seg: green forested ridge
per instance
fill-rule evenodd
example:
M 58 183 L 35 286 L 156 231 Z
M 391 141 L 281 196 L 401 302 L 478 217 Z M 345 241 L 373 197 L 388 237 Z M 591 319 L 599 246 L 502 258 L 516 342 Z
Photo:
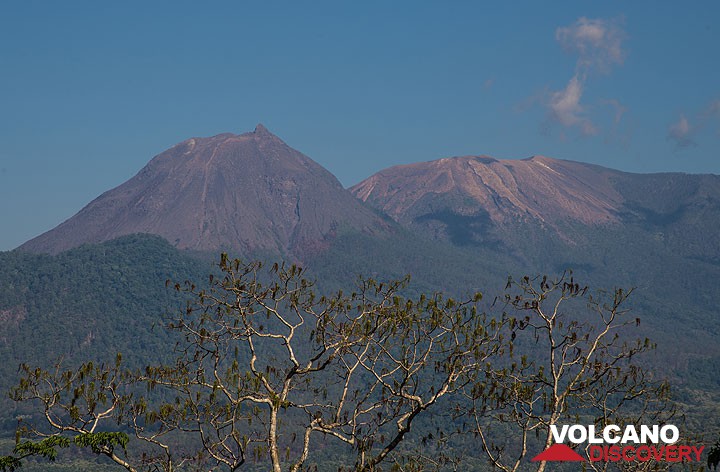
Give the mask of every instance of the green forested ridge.
M 503 250 L 490 246 L 457 247 L 402 234 L 392 239 L 377 239 L 364 234 L 352 233 L 340 234 L 329 249 L 299 262 L 308 266 L 320 289 L 327 291 L 351 285 L 358 274 L 385 279 L 413 275 L 408 294 L 442 291 L 452 295 L 466 295 L 478 290 L 484 292 L 486 308 L 492 311 L 494 295 L 500 295 L 508 275 L 559 272 L 569 267 L 595 287 L 638 286 L 630 304 L 640 320 L 640 333 L 658 342 L 658 349 L 646 360 L 676 385 L 676 398 L 687 407 L 690 424 L 698 431 L 705 430 L 707 417 L 717 417 L 717 402 L 720 323 L 715 312 L 720 268 L 712 259 L 674 253 L 661 237 L 654 238 L 647 228 L 567 228 L 574 239 L 571 244 L 538 228 L 524 227 L 503 242 Z M 213 269 L 209 260 L 178 251 L 161 238 L 137 234 L 99 245 L 87 245 L 56 256 L 36 255 L 14 251 L 0 254 L 0 354 L 4 361 L 0 367 L 0 387 L 5 392 L 17 379 L 17 367 L 21 362 L 49 367 L 61 355 L 68 366 L 83 360 L 105 361 L 121 351 L 129 366 L 139 367 L 170 354 L 176 340 L 161 327 L 167 314 L 182 311 L 183 301 L 165 286 L 166 279 L 204 281 Z M 17 407 L 3 394 L 1 414 L 4 433 L 11 436 L 18 415 L 31 413 Z M 320 449 L 314 453 L 325 464 L 341 461 L 335 450 Z M 93 470 L 93 458 L 86 464 L 87 470 Z M 47 464 L 40 463 L 38 470 L 46 470 Z
M 132 366 L 169 354 L 174 342 L 162 327 L 165 314 L 176 312 L 182 305 L 177 296 L 165 288 L 165 280 L 205 280 L 211 264 L 187 256 L 176 250 L 160 237 L 140 235 L 121 238 L 108 244 L 84 246 L 55 256 L 37 255 L 15 251 L 0 253 L 0 315 L 3 319 L 0 329 L 0 377 L 4 392 L 15 381 L 19 363 L 50 366 L 61 357 L 68 366 L 89 358 L 100 362 L 112 359 L 121 351 Z M 15 426 L 13 406 L 6 396 L 2 395 L 2 406 L 4 430 Z
M 643 324 L 660 344 L 659 351 L 673 352 L 674 363 L 686 363 L 688 355 L 701 355 L 707 359 L 720 357 L 720 346 L 714 341 L 720 333 L 720 324 L 712 307 L 720 291 L 715 281 L 720 277 L 720 267 L 712 262 L 675 254 L 640 229 L 574 228 L 577 240 L 572 245 L 537 228 L 526 225 L 505 243 L 505 251 L 481 247 L 455 247 L 404 234 L 392 239 L 378 239 L 358 233 L 340 235 L 330 249 L 300 263 L 308 266 L 322 289 L 335 289 L 352 283 L 359 274 L 390 279 L 412 274 L 411 292 L 443 291 L 455 295 L 463 295 L 479 290 L 491 295 L 500 293 L 507 276 L 529 273 L 557 273 L 569 268 L 599 287 L 634 286 L 638 288 L 632 303 Z M 177 309 L 179 303 L 165 287 L 165 280 L 206 280 L 214 254 L 202 259 L 179 252 L 159 237 L 136 235 L 99 245 L 87 245 L 54 257 L 13 251 L 0 253 L 0 348 L 7 362 L 3 364 L 3 378 L 8 378 L 20 362 L 34 362 L 51 350 L 57 356 L 64 354 L 74 359 L 123 351 L 131 360 L 135 351 L 152 352 L 166 343 L 162 330 L 150 332 L 148 328 L 162 320 L 162 315 Z M 49 349 L 39 351 L 35 343 L 28 343 L 28 333 Z M 678 342 L 677 335 L 682 339 L 701 341 L 690 343 Z
M 637 287 L 629 304 L 639 321 L 638 331 L 629 334 L 646 336 L 657 343 L 657 349 L 644 358 L 653 365 L 657 376 L 669 379 L 674 388 L 674 394 L 685 410 L 685 418 L 694 431 L 711 431 L 714 427 L 707 419 L 720 416 L 720 376 L 713 369 L 720 361 L 720 321 L 716 308 L 720 295 L 720 267 L 712 257 L 698 257 L 698 253 L 715 254 L 716 238 L 710 237 L 710 222 L 697 230 L 704 234 L 693 255 L 680 251 L 657 234 L 657 229 L 641 225 L 594 227 L 569 223 L 562 229 L 564 236 L 524 222 L 502 235 L 502 246 L 448 246 L 413 237 L 381 242 L 359 234 L 343 235 L 330 250 L 312 261 L 318 273 L 335 274 L 336 281 L 344 269 L 374 275 L 386 267 L 389 274 L 410 273 L 419 290 L 444 290 L 452 294 L 465 294 L 472 290 L 484 291 L 487 310 L 498 309 L 489 305 L 500 292 L 508 275 L 535 274 L 555 274 L 571 268 L 580 279 L 588 281 L 594 286 L 610 290 L 615 287 Z M 673 226 L 663 231 L 676 233 L 682 230 Z
M 591 227 L 568 223 L 561 236 L 544 228 L 525 223 L 518 223 L 517 227 L 503 235 L 502 248 L 479 246 L 452 246 L 407 235 L 391 240 L 379 240 L 357 233 L 340 236 L 329 250 L 307 262 L 322 283 L 336 281 L 341 285 L 350 274 L 396 277 L 411 273 L 414 290 L 425 291 L 441 290 L 454 295 L 463 295 L 475 290 L 483 291 L 490 300 L 500 293 L 508 275 L 539 274 L 556 274 L 570 268 L 581 278 L 609 290 L 615 287 L 637 287 L 631 302 L 636 315 L 641 318 L 643 331 L 659 343 L 659 353 L 667 353 L 677 368 L 688 361 L 689 356 L 712 357 L 720 355 L 720 322 L 713 307 L 720 297 L 720 266 L 705 258 L 690 257 L 680 254 L 643 228 L 636 226 Z
M 297 458 L 298 444 L 288 435 L 309 420 L 323 433 L 351 434 L 361 442 L 349 449 L 333 441 L 314 444 L 307 464 L 318 464 L 318 470 L 333 470 L 338 463 L 350 467 L 359 451 L 373 458 L 363 470 L 374 470 L 375 460 L 383 461 L 383 444 L 394 447 L 394 418 L 407 409 L 422 414 L 397 452 L 408 452 L 402 461 L 424 456 L 423 461 L 462 458 L 464 465 L 480 471 L 483 457 L 472 429 L 481 428 L 484 445 L 486 439 L 517 450 L 518 435 L 498 432 L 515 422 L 500 419 L 513 412 L 513 400 L 533 403 L 546 394 L 543 369 L 534 374 L 532 343 L 520 343 L 520 339 L 532 340 L 534 329 L 526 330 L 530 319 L 547 326 L 549 335 L 572 340 L 562 350 L 562 356 L 591 355 L 598 343 L 592 341 L 594 321 L 584 321 L 580 313 L 591 314 L 596 306 L 603 314 L 601 325 L 617 330 L 628 322 L 606 317 L 623 303 L 629 293 L 601 294 L 598 303 L 568 274 L 558 279 L 536 278 L 507 283 L 501 304 L 510 312 L 488 318 L 476 310 L 482 297 L 475 293 L 468 302 L 459 302 L 437 295 L 421 295 L 414 301 L 398 295 L 402 283 L 379 284 L 366 279 L 352 294 L 319 298 L 294 266 L 261 270 L 259 265 L 231 261 L 222 256 L 222 281 L 210 280 L 210 288 L 181 284 L 176 289 L 195 297 L 195 302 L 177 315 L 173 323 L 180 331 L 182 348 L 167 368 L 150 359 L 151 367 L 139 371 L 149 382 L 150 392 L 170 384 L 181 400 L 168 398 L 157 414 L 173 422 L 218 403 L 220 416 L 212 413 L 201 424 L 212 429 L 216 418 L 225 432 L 224 417 L 230 412 L 240 415 L 237 422 L 243 432 L 250 432 L 258 448 L 263 448 L 266 431 L 262 418 L 270 411 L 282 412 L 282 450 Z M 112 397 L 138 384 L 124 384 L 125 374 L 118 375 L 120 356 L 108 369 L 87 363 L 75 373 L 72 368 L 61 376 L 32 368 L 22 368 L 23 381 L 12 396 L 24 400 L 39 399 L 63 425 L 66 421 L 73 428 L 66 440 L 78 444 L 77 432 L 95 434 L 82 419 L 107 409 L 107 400 L 95 395 L 97 385 L 112 392 Z M 635 376 L 613 368 L 612 372 L 592 369 L 566 379 L 587 382 L 603 394 L 607 382 L 618 382 L 621 389 L 634 388 Z M 246 390 L 255 398 L 268 392 L 269 407 L 229 409 L 224 405 L 224 385 L 240 389 L 237 400 L 244 404 Z M 598 404 L 585 402 L 596 394 L 582 386 L 582 396 L 572 397 L 572 414 L 590 414 Z M 641 341 L 637 348 L 626 348 L 614 337 L 602 346 L 618 345 L 606 354 L 629 360 L 646 349 Z M 522 310 L 547 304 L 551 314 L 555 301 L 568 303 L 568 317 L 547 319 L 545 314 Z M 343 391 L 336 388 L 353 378 L 352 392 L 374 391 L 347 396 L 349 411 L 332 400 Z M 291 378 L 296 386 L 290 399 L 273 387 L 264 393 L 264 385 L 286 384 Z M 256 339 L 246 345 L 260 360 L 251 363 L 239 352 L 248 337 Z M 418 403 L 394 392 L 399 386 L 430 403 Z M 353 359 L 364 359 L 361 370 L 344 377 L 343 368 L 353 366 Z M 438 347 L 428 359 L 418 354 L 428 342 Z M 585 369 L 606 357 L 604 348 L 588 363 L 575 364 Z M 330 370 L 315 370 L 313 363 L 324 366 L 333 359 L 343 360 Z M 543 353 L 544 340 L 536 349 L 538 362 L 545 364 Z M 528 452 L 532 456 L 541 450 L 536 439 Z M 511 341 L 525 355 L 512 357 Z M 203 404 L 202 409 L 185 409 L 186 402 Z M 119 409 L 125 419 L 136 409 Z M 290 323 L 300 322 L 295 338 Z M 363 416 L 359 429 L 355 429 L 357 415 Z M 303 319 L 314 319 L 318 324 L 305 325 Z M 566 408 L 555 406 L 553 411 L 560 415 Z M 489 407 L 493 417 L 486 417 L 484 405 Z M 37 416 L 26 423 L 44 422 Z M 303 358 L 314 358 L 306 368 Z M 62 379 L 74 379 L 70 388 Z M 257 452 L 261 462 L 267 452 Z M 67 429 L 53 425 L 60 434 Z M 277 300 L 283 308 L 275 310 Z M 292 351 L 299 355 L 299 365 Z M 270 437 L 276 437 L 271 426 Z

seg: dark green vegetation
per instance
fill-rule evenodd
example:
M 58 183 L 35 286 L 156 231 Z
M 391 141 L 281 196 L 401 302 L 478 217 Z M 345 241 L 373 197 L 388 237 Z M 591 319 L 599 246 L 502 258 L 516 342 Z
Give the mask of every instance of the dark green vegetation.
M 575 281 L 572 276 L 508 279 L 495 316 L 482 313 L 480 292 L 459 301 L 434 293 L 407 298 L 401 294 L 405 281 L 378 282 L 361 278 L 346 291 L 321 296 L 296 265 L 245 263 L 222 255 L 217 272 L 203 285 L 174 283 L 175 291 L 191 296 L 185 310 L 174 316 L 167 327 L 180 335 L 172 360 L 126 369 L 119 354 L 109 363 L 84 362 L 79 368 L 21 366 L 21 382 L 11 390 L 14 399 L 31 406 L 32 415 L 21 422 L 12 456 L 0 457 L 0 470 L 15 470 L 29 455 L 54 459 L 58 448 L 77 447 L 109 459 L 130 471 L 265 467 L 275 471 L 330 470 L 380 471 L 384 465 L 412 470 L 444 470 L 448 467 L 480 468 L 483 458 L 496 466 L 516 469 L 551 443 L 551 434 L 543 425 L 597 418 L 618 424 L 642 422 L 648 414 L 658 423 L 672 418 L 673 408 L 668 408 L 665 385 L 645 375 L 648 371 L 635 361 L 653 346 L 648 340 L 630 341 L 625 331 L 636 324 L 624 305 L 632 291 L 597 292 Z
M 102 245 L 80 247 L 57 256 L 35 255 L 18 252 L 0 253 L 0 359 L 0 376 L 3 391 L 16 381 L 19 363 L 49 366 L 61 359 L 70 366 L 88 358 L 99 362 L 113 360 L 116 352 L 122 352 L 130 365 L 139 365 L 150 359 L 161 359 L 170 352 L 175 342 L 163 328 L 165 315 L 177 311 L 180 301 L 176 295 L 164 287 L 165 279 L 205 279 L 211 265 L 177 251 L 161 238 L 152 236 L 130 236 Z M 14 404 L 4 395 L 0 398 L 3 431 L 15 429 L 15 417 L 23 411 L 14 412 Z
M 497 315 L 500 307 L 492 301 L 502 294 L 508 274 L 558 273 L 571 267 L 578 278 L 596 287 L 638 287 L 628 303 L 641 322 L 627 336 L 649 336 L 659 347 L 640 360 L 662 378 L 667 378 L 686 413 L 688 425 L 694 432 L 716 434 L 708 419 L 720 416 L 717 368 L 720 363 L 720 325 L 715 306 L 720 297 L 717 240 L 710 221 L 718 221 L 712 211 L 699 220 L 689 210 L 677 209 L 668 202 L 653 210 L 636 211 L 625 218 L 636 220 L 623 226 L 591 227 L 568 223 L 561 236 L 538 226 L 523 224 L 503 235 L 502 244 L 449 245 L 404 233 L 378 238 L 355 232 L 340 233 L 329 247 L 300 261 L 323 294 L 353 284 L 359 274 L 384 280 L 401 278 L 412 273 L 412 282 L 403 292 L 409 296 L 440 291 L 461 299 L 479 290 L 486 294 L 479 307 Z M 6 392 L 17 381 L 20 362 L 49 367 L 61 357 L 66 366 L 78 365 L 81 360 L 112 361 L 116 352 L 122 352 L 125 365 L 132 369 L 169 359 L 178 338 L 163 328 L 169 317 L 182 311 L 184 300 L 165 286 L 166 279 L 206 281 L 216 255 L 190 254 L 176 249 L 160 238 L 140 234 L 97 245 L 88 245 L 52 257 L 16 252 L 0 253 L 0 354 L 5 362 L 0 365 L 0 387 Z M 12 436 L 19 416 L 36 414 L 29 406 L 17 405 L 3 395 L 0 413 L 7 446 L 14 443 Z M 329 444 L 316 451 L 316 458 L 333 470 L 347 461 Z M 60 454 L 78 461 L 71 470 L 97 470 L 96 457 L 60 450 Z M 418 424 L 445 424 L 452 419 L 439 415 Z M 24 470 L 47 470 L 47 463 L 28 463 Z M 477 442 L 454 444 L 477 451 Z M 680 241 L 695 241 L 683 246 Z

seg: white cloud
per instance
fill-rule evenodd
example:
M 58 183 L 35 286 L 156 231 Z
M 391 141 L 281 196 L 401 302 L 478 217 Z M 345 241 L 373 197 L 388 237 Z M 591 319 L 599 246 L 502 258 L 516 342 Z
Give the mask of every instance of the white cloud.
M 556 31 L 556 38 L 565 50 L 578 56 L 576 66 L 579 73 L 586 74 L 593 70 L 608 72 L 612 65 L 620 64 L 624 61 L 625 53 L 622 48 L 622 43 L 625 38 L 625 34 L 621 27 L 621 21 L 617 20 L 597 19 L 589 19 L 585 17 L 581 17 L 572 25 L 565 27 L 559 27 Z
M 548 106 L 554 119 L 562 125 L 566 127 L 579 127 L 583 134 L 588 135 L 596 134 L 597 130 L 590 120 L 585 117 L 583 108 L 580 102 L 583 91 L 583 83 L 576 75 L 570 80 L 565 89 L 558 91 L 552 93 Z
M 679 119 L 669 126 L 667 136 L 668 140 L 674 141 L 678 148 L 683 148 L 698 145 L 695 138 L 705 127 L 714 127 L 720 125 L 720 99 L 716 99 L 711 101 L 700 111 L 693 114 L 692 120 L 688 119 L 684 113 L 681 113 Z M 720 128 L 717 133 L 720 135 Z
M 621 46 L 625 37 L 620 20 L 595 19 L 582 17 L 570 26 L 556 28 L 555 38 L 566 51 L 577 56 L 575 73 L 564 89 L 551 92 L 545 103 L 550 120 L 555 122 L 566 128 L 578 128 L 583 135 L 598 135 L 598 127 L 593 123 L 581 101 L 589 76 L 596 72 L 608 73 L 612 66 L 623 62 L 626 55 Z M 605 99 L 602 104 L 609 104 L 615 108 L 614 122 L 617 126 L 625 110 L 617 99 Z
M 682 148 L 692 146 L 696 144 L 692 137 L 694 129 L 685 115 L 681 114 L 677 122 L 671 124 L 668 130 L 668 139 L 674 141 L 677 147 L 681 147 Z

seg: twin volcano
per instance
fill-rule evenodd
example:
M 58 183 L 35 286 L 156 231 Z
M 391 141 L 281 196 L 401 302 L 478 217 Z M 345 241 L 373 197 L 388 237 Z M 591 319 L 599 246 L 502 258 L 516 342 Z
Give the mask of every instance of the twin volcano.
M 23 244 L 19 249 L 32 252 L 58 253 L 85 243 L 97 243 L 134 233 L 149 233 L 161 236 L 178 248 L 202 251 L 233 250 L 245 254 L 258 251 L 285 254 L 295 254 L 321 247 L 339 231 L 352 230 L 374 233 L 387 231 L 392 224 L 358 201 L 332 174 L 303 154 L 291 148 L 261 125 L 252 132 L 239 135 L 223 134 L 208 138 L 192 138 L 178 144 L 155 157 L 133 178 L 98 197 L 75 215 L 55 228 Z

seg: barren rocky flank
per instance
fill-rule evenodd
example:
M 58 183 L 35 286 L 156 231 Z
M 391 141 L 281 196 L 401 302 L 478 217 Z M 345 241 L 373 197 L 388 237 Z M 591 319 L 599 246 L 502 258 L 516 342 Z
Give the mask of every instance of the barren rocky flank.
M 543 228 L 571 245 L 577 236 L 591 228 L 634 227 L 648 231 L 681 252 L 703 257 L 717 257 L 720 247 L 709 236 L 715 232 L 712 226 L 720 215 L 720 177 L 712 175 L 662 174 L 632 174 L 583 163 L 536 156 L 521 160 L 499 160 L 485 156 L 464 156 L 392 167 L 375 174 L 351 188 L 355 196 L 404 225 L 436 239 L 450 241 L 456 244 L 484 244 L 488 242 L 506 242 L 510 234 L 529 228 Z
M 484 213 L 497 225 L 511 220 L 537 220 L 551 224 L 559 220 L 569 219 L 588 224 L 603 224 L 617 221 L 623 198 L 613 186 L 611 178 L 620 173 L 590 165 L 538 156 L 522 160 L 499 160 L 485 156 L 465 156 L 394 167 L 384 170 L 359 183 L 351 189 L 357 197 L 380 209 L 398 221 L 406 222 L 424 217 L 444 208 L 451 208 L 456 214 L 468 216 Z
M 205 251 L 229 249 L 243 253 L 261 251 L 284 254 L 317 250 L 329 243 L 338 231 L 353 230 L 380 234 L 392 225 L 355 199 L 332 174 L 306 156 L 290 147 L 260 124 L 253 132 L 238 135 L 222 134 L 213 137 L 188 139 L 153 158 L 137 175 L 121 185 L 103 194 L 61 225 L 23 244 L 19 249 L 34 252 L 56 253 L 87 243 L 97 243 L 134 233 L 148 233 L 161 236 L 178 248 Z

